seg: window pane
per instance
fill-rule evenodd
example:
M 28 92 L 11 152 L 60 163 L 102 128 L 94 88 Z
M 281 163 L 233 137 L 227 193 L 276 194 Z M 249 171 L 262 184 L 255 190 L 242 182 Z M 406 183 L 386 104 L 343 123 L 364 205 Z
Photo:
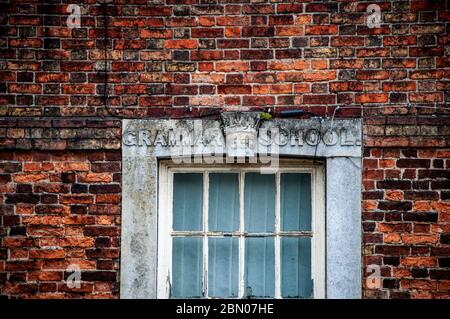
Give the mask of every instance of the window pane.
M 238 182 L 239 174 L 233 173 L 213 173 L 209 175 L 209 207 L 208 226 L 210 231 L 235 231 L 239 230 L 239 184 Z
M 203 257 L 202 248 L 202 237 L 173 237 L 172 278 L 172 297 L 178 298 L 179 297 L 202 297 L 202 255 Z
M 274 237 L 267 237 L 261 238 L 246 238 L 245 257 L 245 296 L 258 298 L 259 297 L 274 297 L 275 285 L 275 264 L 274 241 Z
M 202 224 L 203 181 L 203 174 L 199 173 L 174 173 L 173 208 L 173 230 L 183 231 L 190 230 L 190 231 L 201 230 L 203 229 Z
M 244 211 L 245 219 L 245 230 L 251 232 L 274 232 L 275 214 L 275 174 L 246 173 L 245 176 Z
M 239 247 L 238 238 L 226 237 L 228 238 L 208 238 L 209 244 L 208 253 L 209 257 L 208 274 L 208 294 L 212 297 L 238 297 L 238 278 L 239 274 L 238 263 L 238 255 Z
M 281 237 L 281 278 L 282 282 L 281 289 L 282 297 L 287 298 L 312 298 L 313 286 L 311 276 L 311 238 L 307 237 Z
M 311 231 L 311 174 L 303 173 L 286 173 L 281 175 L 280 185 L 281 193 L 281 230 L 288 231 L 295 231 L 299 230 L 304 231 Z

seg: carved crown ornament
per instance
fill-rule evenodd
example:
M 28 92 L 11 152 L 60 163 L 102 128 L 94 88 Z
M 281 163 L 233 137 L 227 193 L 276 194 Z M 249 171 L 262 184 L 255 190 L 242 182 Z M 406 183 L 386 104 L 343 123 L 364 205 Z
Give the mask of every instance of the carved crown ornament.
M 261 119 L 259 112 L 221 112 L 222 129 L 226 135 L 226 132 L 231 130 L 236 131 L 254 131 L 256 132 L 259 127 Z

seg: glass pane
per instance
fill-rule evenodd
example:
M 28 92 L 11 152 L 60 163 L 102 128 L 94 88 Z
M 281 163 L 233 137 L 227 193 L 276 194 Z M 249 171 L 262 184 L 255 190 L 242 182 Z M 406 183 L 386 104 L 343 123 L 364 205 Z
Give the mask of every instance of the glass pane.
M 190 231 L 201 230 L 203 229 L 202 224 L 203 181 L 203 174 L 199 173 L 175 173 L 173 180 L 174 185 L 173 188 L 173 230 L 183 231 L 190 230 Z
M 281 281 L 282 279 L 281 289 L 282 297 L 287 298 L 312 298 L 313 290 L 313 285 L 311 277 L 311 238 L 307 237 L 281 237 Z
M 209 175 L 209 207 L 208 226 L 210 231 L 235 231 L 239 230 L 239 174 L 235 173 L 213 173 Z
M 239 275 L 238 260 L 239 245 L 238 238 L 226 237 L 228 238 L 209 238 L 209 244 L 208 253 L 209 257 L 208 274 L 208 294 L 212 297 L 238 297 L 238 280 Z
M 281 175 L 280 185 L 281 193 L 281 230 L 288 231 L 311 231 L 311 174 L 303 173 L 286 173 Z
M 172 278 L 172 297 L 176 298 L 183 297 L 188 297 L 195 298 L 202 297 L 202 247 L 202 237 L 173 237 Z
M 274 232 L 275 214 L 275 174 L 246 173 L 245 176 L 244 209 L 245 221 L 245 230 L 249 232 Z
M 260 297 L 274 297 L 275 285 L 275 264 L 274 241 L 274 237 L 267 237 L 261 238 L 246 238 L 245 257 L 245 296 L 257 298 Z

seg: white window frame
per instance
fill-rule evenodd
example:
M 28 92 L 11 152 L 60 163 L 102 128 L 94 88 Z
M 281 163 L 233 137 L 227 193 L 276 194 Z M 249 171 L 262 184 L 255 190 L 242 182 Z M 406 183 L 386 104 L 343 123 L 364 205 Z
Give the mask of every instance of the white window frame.
M 203 224 L 204 228 L 203 243 L 203 266 L 205 277 L 207 277 L 208 263 L 208 245 L 206 244 L 208 228 L 207 215 L 209 191 L 209 172 L 260 172 L 261 165 L 249 164 L 226 164 L 220 165 L 196 164 L 192 165 L 184 164 L 175 164 L 167 159 L 159 162 L 158 195 L 158 237 L 157 278 L 157 298 L 165 299 L 170 298 L 172 257 L 172 217 L 173 173 L 203 173 Z M 311 187 L 312 211 L 311 274 L 313 282 L 313 294 L 315 299 L 323 299 L 326 295 L 326 282 L 325 278 L 326 268 L 325 235 L 325 181 L 324 166 L 322 162 L 298 159 L 281 159 L 279 167 L 276 172 L 276 187 L 275 232 L 274 238 L 275 242 L 275 298 L 281 298 L 280 237 L 286 232 L 280 232 L 280 173 L 311 173 Z M 238 298 L 244 298 L 244 282 L 245 236 L 239 236 L 239 293 Z M 240 174 L 239 183 L 240 213 L 240 232 L 243 233 L 244 209 L 244 181 L 243 174 Z M 208 297 L 207 286 L 207 278 L 203 278 L 203 289 Z

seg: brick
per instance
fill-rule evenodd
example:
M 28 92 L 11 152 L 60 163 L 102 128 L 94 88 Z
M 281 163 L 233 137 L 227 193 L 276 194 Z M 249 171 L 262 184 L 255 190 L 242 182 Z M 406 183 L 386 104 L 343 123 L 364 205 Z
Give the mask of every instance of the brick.
M 433 269 L 431 270 L 430 271 L 430 277 L 431 279 L 440 280 L 449 280 L 450 278 L 450 270 L 441 270 Z
M 403 215 L 404 220 L 407 221 L 426 222 L 437 222 L 438 218 L 438 214 L 433 212 L 408 212 Z
M 273 57 L 273 51 L 271 50 L 241 50 L 241 59 L 248 60 L 263 60 L 272 59 Z
M 5 202 L 6 204 L 10 204 L 25 203 L 34 204 L 38 203 L 40 199 L 39 195 L 31 194 L 6 194 L 6 198 Z
M 87 249 L 86 251 L 86 255 L 88 258 L 92 258 L 111 259 L 115 259 L 119 257 L 119 250 L 117 249 L 108 249 L 102 248 L 104 249 Z
M 37 270 L 41 268 L 41 262 L 39 261 L 7 261 L 5 264 L 5 270 L 8 271 L 22 271 L 33 270 Z
M 378 209 L 382 210 L 405 211 L 411 210 L 412 206 L 412 204 L 411 202 L 403 201 L 380 201 L 378 205 Z
M 223 37 L 224 33 L 224 29 L 222 28 L 195 28 L 191 30 L 191 36 L 194 38 L 212 38 Z
M 66 94 L 94 94 L 95 90 L 95 86 L 92 84 L 68 84 L 63 86 L 63 93 Z
M 396 189 L 407 190 L 411 189 L 411 183 L 410 181 L 396 180 L 386 180 L 384 181 L 378 181 L 377 184 L 377 188 L 380 189 Z
M 82 272 L 81 273 L 81 280 L 86 281 L 110 281 L 115 282 L 117 279 L 117 273 L 114 271 L 84 271 Z
M 117 193 L 121 191 L 121 188 L 119 184 L 96 184 L 92 185 L 89 185 L 89 192 L 95 194 L 96 194 Z
M 243 71 L 247 71 L 249 68 L 249 64 L 246 62 L 234 61 L 232 62 L 217 62 L 216 65 L 216 71 L 221 72 L 230 72 Z
M 223 57 L 223 52 L 221 51 L 206 50 L 204 51 L 192 51 L 191 54 L 191 60 L 221 60 Z
M 93 237 L 100 236 L 119 236 L 117 227 L 96 226 L 87 226 L 85 227 L 84 228 L 84 235 L 87 236 L 95 236 Z
M 396 245 L 377 245 L 375 249 L 375 253 L 377 253 L 387 255 L 397 256 L 404 255 L 408 255 L 410 251 L 410 248 L 406 246 Z
M 323 81 L 327 81 L 336 79 L 336 72 L 334 71 L 317 71 L 313 72 L 304 72 L 303 77 L 304 81 L 311 82 Z
M 302 13 L 303 11 L 303 5 L 301 4 L 293 4 L 295 3 L 289 4 L 283 4 L 281 3 L 277 5 L 277 13 Z
M 9 84 L 8 87 L 8 91 L 11 93 L 32 93 L 37 94 L 41 93 L 42 88 L 41 85 L 35 84 Z
M 63 247 L 82 247 L 84 248 L 93 247 L 94 243 L 94 239 L 89 237 L 76 237 L 78 238 L 70 237 L 66 237 L 68 238 L 64 238 L 60 239 L 60 246 Z
M 333 34 L 337 34 L 338 30 L 338 27 L 335 25 L 324 25 L 322 26 L 306 26 L 305 29 L 305 34 L 308 35 L 322 35 Z
M 51 249 L 47 250 L 31 250 L 30 253 L 30 258 L 41 259 L 60 259 L 65 257 L 65 253 L 64 250 L 60 249 Z
M 251 86 L 247 85 L 221 85 L 219 86 L 218 87 L 218 93 L 221 94 L 251 94 Z
M 198 41 L 196 40 L 186 40 L 182 39 L 184 40 L 166 40 L 164 43 L 164 47 L 168 49 L 196 49 L 198 45 Z
M 384 103 L 388 102 L 388 96 L 387 94 L 375 93 L 372 93 L 368 94 L 356 94 L 355 100 L 357 103 L 361 103 L 365 104 L 370 103 Z

